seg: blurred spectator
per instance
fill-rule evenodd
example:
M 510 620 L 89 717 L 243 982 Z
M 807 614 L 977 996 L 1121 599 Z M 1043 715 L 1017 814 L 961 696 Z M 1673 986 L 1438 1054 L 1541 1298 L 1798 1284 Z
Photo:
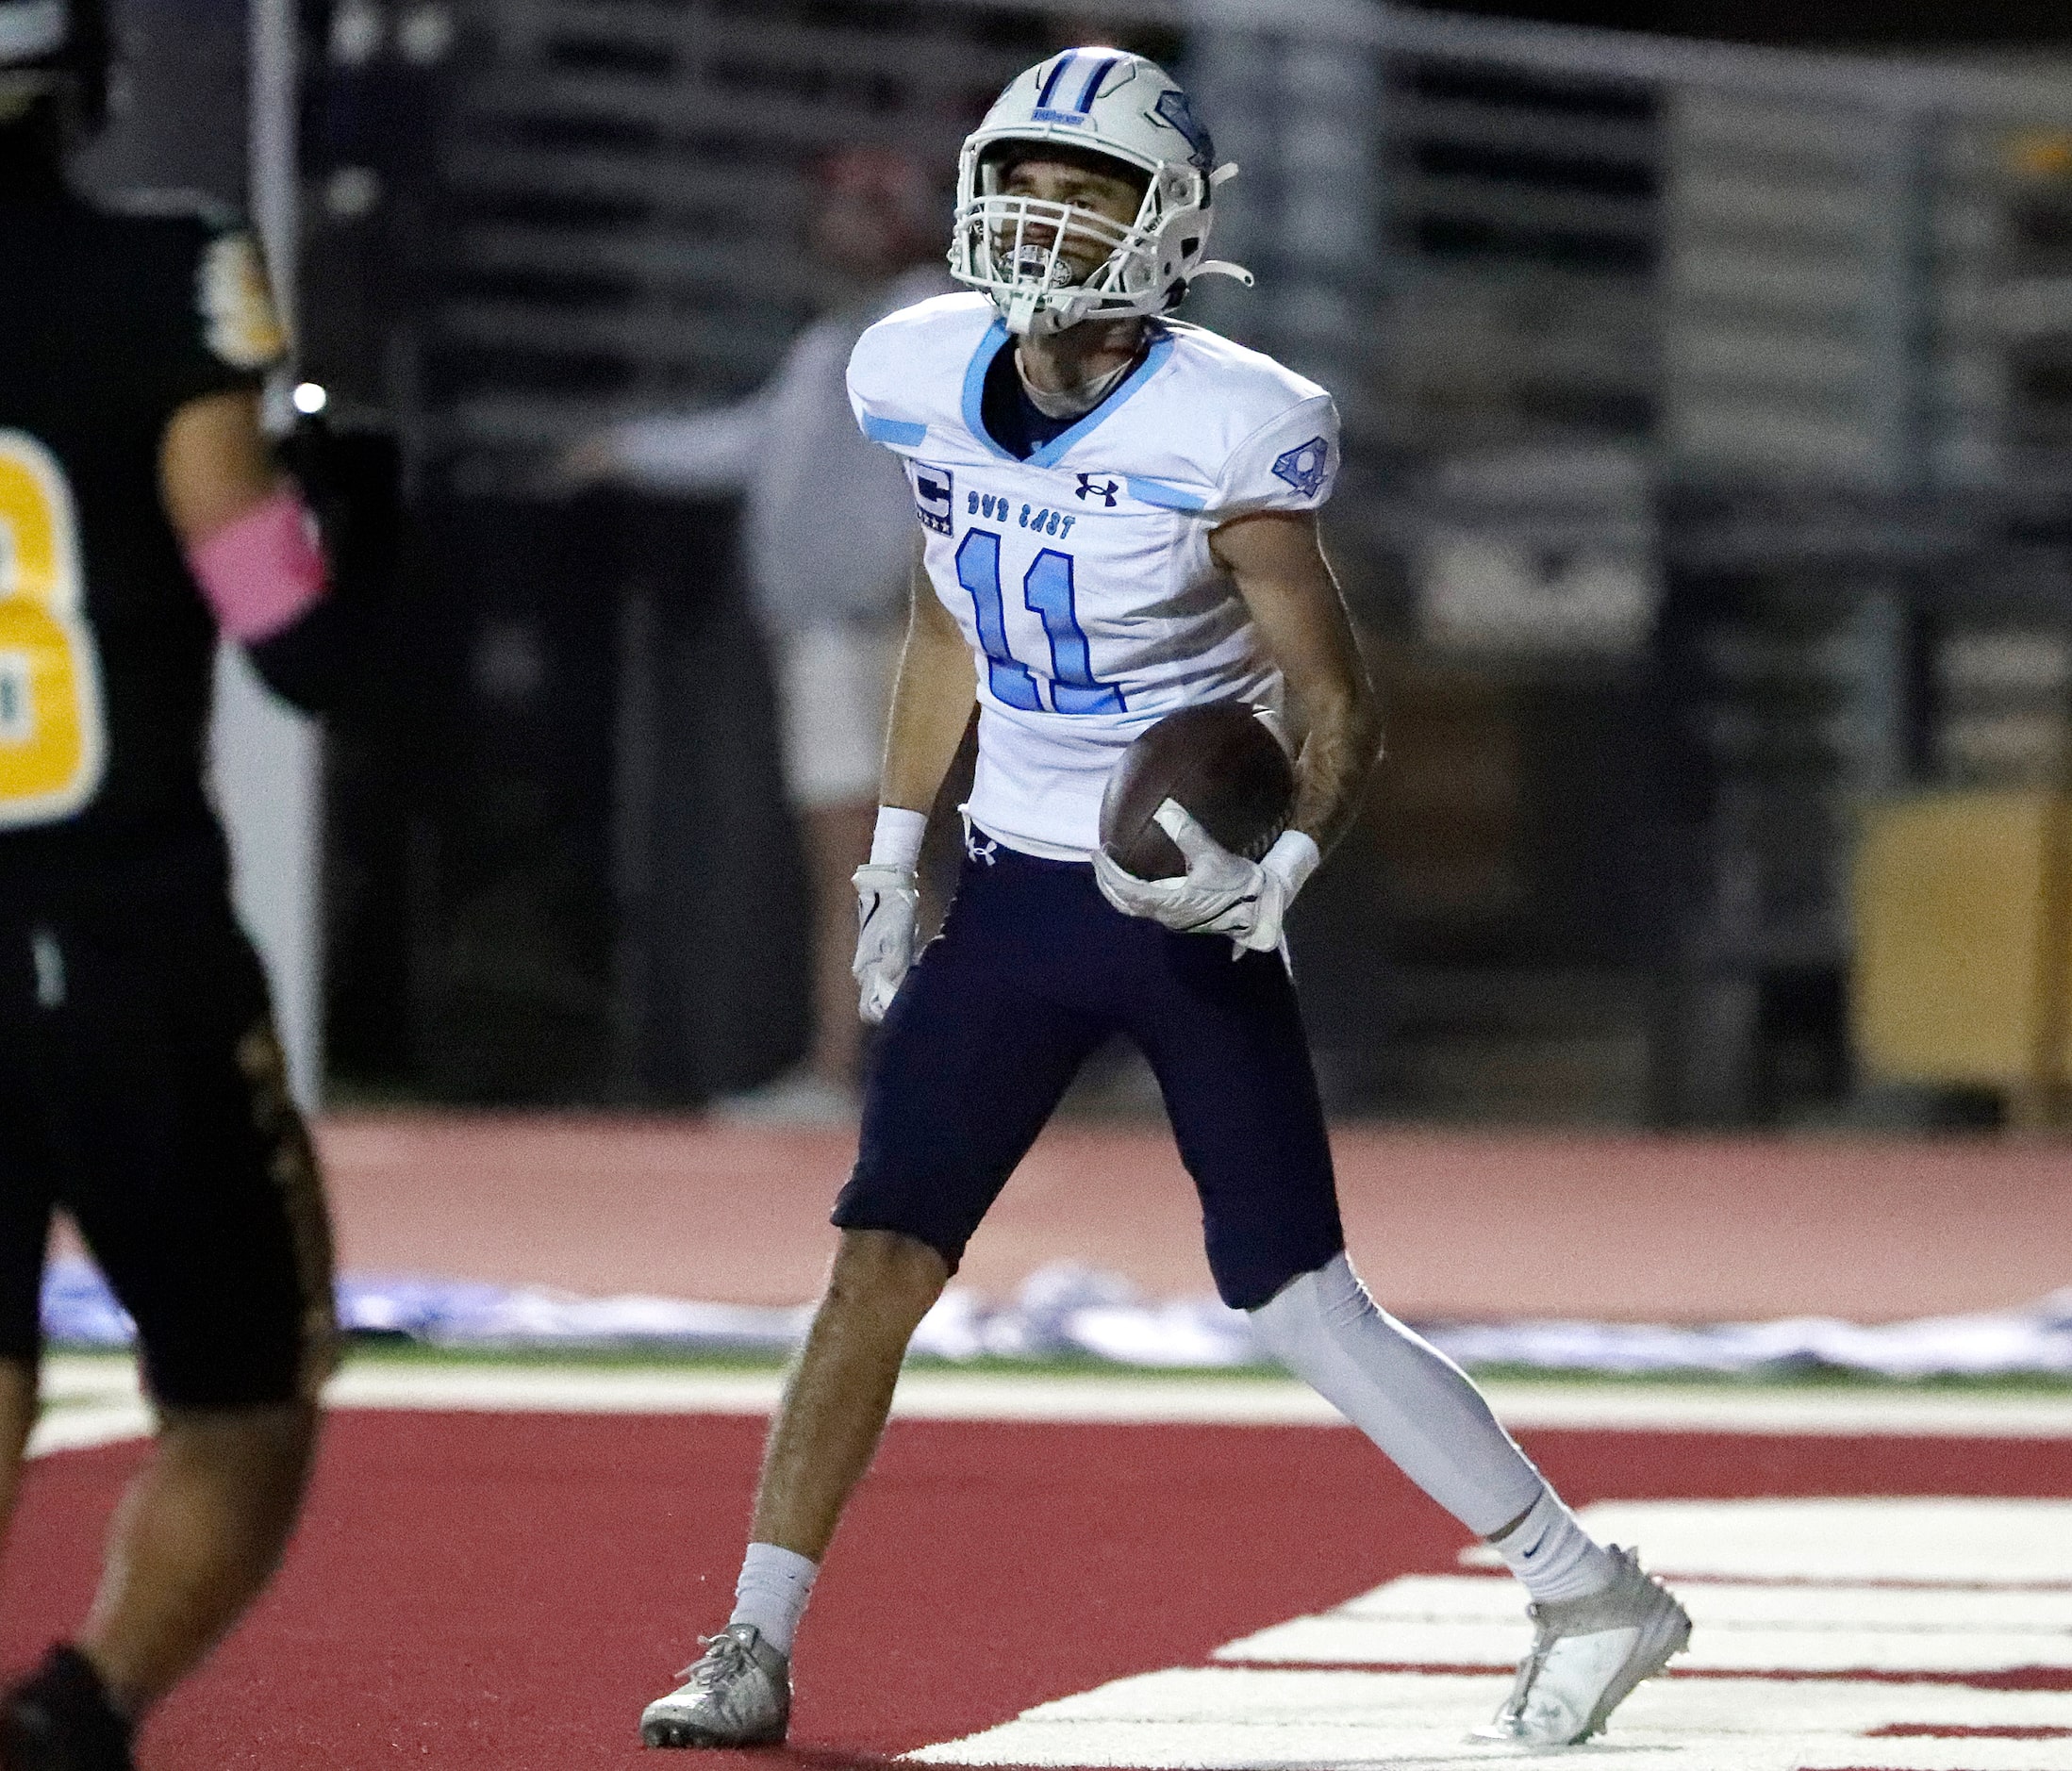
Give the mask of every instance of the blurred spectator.
M 721 1110 L 748 1117 L 813 1121 L 845 1118 L 853 1111 L 859 1025 L 849 965 L 854 938 L 851 871 L 869 855 L 885 719 L 903 614 L 914 532 L 910 495 L 896 462 L 857 432 L 844 389 L 847 360 L 857 336 L 882 315 L 952 289 L 941 266 L 948 228 L 930 182 L 915 161 L 892 150 L 859 146 L 832 155 L 819 169 L 809 243 L 828 280 L 828 311 L 797 338 L 778 372 L 757 393 L 732 406 L 624 422 L 581 441 L 562 461 L 559 476 L 569 485 L 608 482 L 666 493 L 740 493 L 752 596 L 775 663 L 787 786 L 804 825 L 814 902 L 814 1039 L 804 1065 L 760 1089 L 723 1101 Z

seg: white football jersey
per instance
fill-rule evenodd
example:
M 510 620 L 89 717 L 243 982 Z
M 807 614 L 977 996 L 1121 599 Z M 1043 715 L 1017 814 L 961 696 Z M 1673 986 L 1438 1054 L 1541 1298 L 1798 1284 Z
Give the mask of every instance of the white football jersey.
M 864 332 L 849 362 L 849 394 L 863 432 L 903 457 L 925 536 L 924 560 L 934 589 L 974 648 L 980 708 L 978 770 L 968 816 L 987 836 L 1035 855 L 1083 862 L 1098 846 L 1099 807 L 1110 770 L 1125 747 L 1157 719 L 1186 704 L 1232 699 L 1279 709 L 1283 686 L 1238 594 L 1209 555 L 1208 534 L 1220 523 L 1257 510 L 1314 511 L 1327 500 L 1338 464 L 1337 418 L 1329 393 L 1267 357 L 1193 325 L 1152 320 L 1146 357 L 1100 406 L 1021 461 L 992 441 L 979 417 L 985 375 L 1007 336 L 986 296 L 959 293 L 924 302 L 889 316 Z

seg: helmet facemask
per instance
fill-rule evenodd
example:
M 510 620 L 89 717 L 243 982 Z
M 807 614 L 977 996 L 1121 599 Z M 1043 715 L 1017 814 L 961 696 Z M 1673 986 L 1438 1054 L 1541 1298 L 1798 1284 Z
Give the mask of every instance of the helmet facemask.
M 1088 320 L 1158 315 L 1176 306 L 1195 275 L 1218 273 L 1251 281 L 1240 267 L 1205 259 L 1213 190 L 1237 170 L 1216 162 L 1212 140 L 1193 113 L 1186 93 L 1153 63 L 1119 50 L 1097 46 L 1065 51 L 1016 76 L 962 148 L 950 266 L 955 280 L 990 295 L 1011 333 L 1042 337 Z M 1064 160 L 1127 179 L 1141 192 L 1134 217 L 1126 222 L 1071 203 L 1010 193 L 1003 188 L 1018 160 Z
M 1042 336 L 1089 319 L 1159 313 L 1176 304 L 1185 289 L 1183 267 L 1206 235 L 1209 181 L 1189 165 L 1140 167 L 1115 156 L 1085 155 L 1041 141 L 999 141 L 967 146 L 960 168 L 959 197 L 951 263 L 957 279 L 991 292 L 1011 333 Z M 1135 215 L 1128 224 L 1079 205 L 1006 192 L 1002 188 L 1016 160 L 1070 155 L 1144 187 Z

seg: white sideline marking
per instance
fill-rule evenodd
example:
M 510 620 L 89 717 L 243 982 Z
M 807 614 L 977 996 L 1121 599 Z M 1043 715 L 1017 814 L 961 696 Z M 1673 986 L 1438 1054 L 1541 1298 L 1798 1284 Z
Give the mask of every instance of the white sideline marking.
M 1503 1699 L 1507 1678 L 1394 1673 L 1268 1671 L 1219 1667 L 1151 1673 L 1035 1708 L 1003 1727 L 905 1755 L 924 1763 L 1261 1771 L 1266 1767 L 1464 1764 L 1577 1766 L 1580 1749 L 1528 1750 L 1467 1737 Z M 1869 1730 L 1897 1725 L 2064 1727 L 2067 1706 L 2064 1695 L 1841 1680 L 1673 1680 L 1647 1684 L 1623 1706 L 1607 1743 L 1581 1749 L 1582 1758 L 1611 1758 L 1637 1771 L 1788 1771 L 1845 1766 L 1920 1771 L 2072 1771 L 2072 1740 L 1865 1738 Z
M 1826 1677 L 1845 1669 L 1954 1673 L 2072 1664 L 2072 1588 L 2039 1590 L 2072 1547 L 2072 1501 L 1874 1498 L 1827 1501 L 1628 1501 L 1588 1507 L 1582 1515 L 1596 1532 L 1643 1544 L 1651 1563 L 1712 1574 L 1780 1569 L 1791 1581 L 1696 1582 L 1682 1589 L 1698 1629 L 1679 1670 L 1796 1674 L 1798 1678 L 1679 1678 L 1649 1682 L 1621 1707 L 1608 1741 L 1583 1750 L 1649 1771 L 2072 1771 L 2072 1733 L 2053 1738 L 1875 1736 L 1888 1727 L 2072 1730 L 2072 1697 L 2063 1691 L 2014 1691 Z M 1576 1765 L 1575 1748 L 1534 1752 L 1467 1739 L 1467 1730 L 1493 1713 L 1508 1685 L 1507 1674 L 1417 1673 L 1415 1666 L 1505 1665 L 1528 1645 L 1519 1590 L 1510 1581 L 1470 1575 L 1403 1577 L 1325 1614 L 1279 1625 L 1217 1649 L 1217 1664 L 1129 1678 L 1036 1708 L 995 1729 L 908 1755 L 928 1763 L 1139 1768 L 1152 1771 L 1277 1771 L 1295 1766 Z M 1969 1581 L 1965 1587 L 1865 1585 L 1865 1581 Z M 1347 1670 L 1361 1661 L 1394 1663 L 1398 1671 Z M 1286 1666 L 1304 1659 L 1336 1663 L 1332 1671 Z M 1806 1581 L 1834 1570 L 1856 1580 Z
M 44 1360 L 40 1386 L 45 1406 L 30 1434 L 26 1456 L 34 1458 L 59 1451 L 91 1448 L 147 1435 L 153 1429 L 152 1416 L 139 1388 L 133 1360 L 54 1355 Z
M 1884 1630 L 1939 1633 L 1977 1630 L 2072 1632 L 2072 1590 L 2036 1591 L 1981 1588 L 1709 1581 L 1680 1588 L 1680 1596 L 1706 1630 L 1749 1628 L 1857 1629 L 1868 1621 Z M 1411 1576 L 1393 1581 L 1337 1608 L 1341 1615 L 1406 1621 L 1509 1622 L 1520 1616 L 1521 1588 L 1506 1576 Z
M 1693 1672 L 1761 1672 L 1784 1667 L 1818 1674 L 1861 1671 L 1961 1674 L 2022 1665 L 2072 1667 L 2072 1633 L 2062 1621 L 2056 1633 L 1889 1631 L 1866 1623 L 1856 1629 L 1708 1629 L 1701 1602 L 1708 1589 L 1694 1588 L 1686 1600 L 1698 1630 L 1677 1667 Z M 1216 1659 L 1297 1664 L 1484 1667 L 1514 1666 L 1531 1647 L 1532 1631 L 1517 1604 L 1507 1623 L 1404 1622 L 1349 1617 L 1337 1613 L 1285 1622 L 1217 1650 Z
M 1500 1383 L 1484 1386 L 1500 1416 L 1513 1428 L 1740 1432 L 1796 1436 L 1847 1434 L 2037 1438 L 2072 1436 L 2072 1397 L 1813 1391 L 1751 1392 L 1698 1386 Z M 340 1407 L 506 1412 L 767 1415 L 775 1408 L 783 1380 L 776 1370 L 722 1371 L 568 1365 L 422 1365 L 356 1358 L 328 1385 L 326 1399 Z M 895 1399 L 894 1415 L 920 1419 L 1345 1426 L 1340 1416 L 1309 1388 L 1292 1381 L 1141 1377 L 1124 1374 L 1015 1375 L 928 1370 L 903 1375 Z M 44 1363 L 44 1390 L 51 1399 L 135 1403 L 138 1395 L 133 1361 L 104 1357 L 53 1356 Z
M 1686 1671 L 1743 1671 L 1965 1673 L 2025 1666 L 2072 1667 L 2072 1586 L 2054 1592 L 1948 1591 L 1854 1586 L 1693 1583 L 1680 1593 L 1696 1625 L 1692 1647 L 1676 1663 Z M 1217 1661 L 1356 1665 L 1508 1666 L 1531 1646 L 1519 1590 L 1513 1581 L 1470 1576 L 1399 1579 L 1322 1614 L 1292 1619 L 1218 1648 Z M 1815 1503 L 1831 1546 L 1885 1548 L 1875 1533 L 1893 1533 L 1879 1569 L 1897 1564 L 1909 1547 L 1922 1546 L 1927 1559 L 1975 1576 L 1986 1567 L 2018 1565 L 2014 1552 L 2072 1531 L 2072 1501 L 1860 1501 Z M 1648 1514 L 1675 1508 L 1686 1529 L 1710 1521 L 1721 1537 L 1749 1539 L 1780 1519 L 1800 1522 L 1773 1502 L 1734 1502 L 1722 1522 L 1720 1503 L 1642 1502 L 1584 1508 L 1582 1516 L 1599 1537 L 1614 1536 L 1613 1514 L 1651 1545 Z
M 149 1409 L 141 1401 L 131 1403 L 65 1406 L 41 1415 L 29 1437 L 25 1455 L 32 1459 L 61 1451 L 91 1448 L 148 1435 L 155 1425 Z
M 1667 1575 L 1716 1576 L 1749 1580 L 1882 1581 L 2024 1584 L 2072 1583 L 2072 1499 L 1864 1498 L 1736 1500 L 1729 1510 L 1708 1499 L 1597 1502 L 1581 1514 L 1600 1540 L 1639 1546 L 1647 1567 Z M 1461 1558 L 1473 1566 L 1498 1563 L 1493 1552 L 1477 1548 Z
M 1921 1394 L 1756 1393 L 1692 1387 L 1503 1383 L 1484 1386 L 1500 1415 L 1512 1427 L 1773 1433 L 2072 1438 L 2072 1397 Z M 901 1381 L 892 1411 L 899 1418 L 1344 1426 L 1341 1417 L 1309 1388 L 1291 1381 L 1147 1378 L 1120 1375 L 1003 1375 L 931 1370 L 908 1372 Z M 782 1379 L 776 1371 L 714 1372 L 542 1366 L 413 1365 L 370 1360 L 352 1363 L 332 1383 L 328 1398 L 340 1406 L 518 1411 L 768 1414 L 775 1407 Z

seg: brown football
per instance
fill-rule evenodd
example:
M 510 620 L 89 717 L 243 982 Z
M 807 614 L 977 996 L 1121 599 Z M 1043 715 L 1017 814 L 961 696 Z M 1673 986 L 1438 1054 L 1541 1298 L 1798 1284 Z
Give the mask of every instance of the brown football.
M 1169 797 L 1183 806 L 1225 847 L 1249 859 L 1259 860 L 1285 828 L 1296 794 L 1290 760 L 1272 733 L 1247 703 L 1224 702 L 1189 706 L 1161 719 L 1134 740 L 1112 770 L 1104 793 L 1100 819 L 1101 841 L 1124 869 L 1142 879 L 1170 878 L 1185 872 L 1185 857 L 1153 819 L 1157 808 Z

